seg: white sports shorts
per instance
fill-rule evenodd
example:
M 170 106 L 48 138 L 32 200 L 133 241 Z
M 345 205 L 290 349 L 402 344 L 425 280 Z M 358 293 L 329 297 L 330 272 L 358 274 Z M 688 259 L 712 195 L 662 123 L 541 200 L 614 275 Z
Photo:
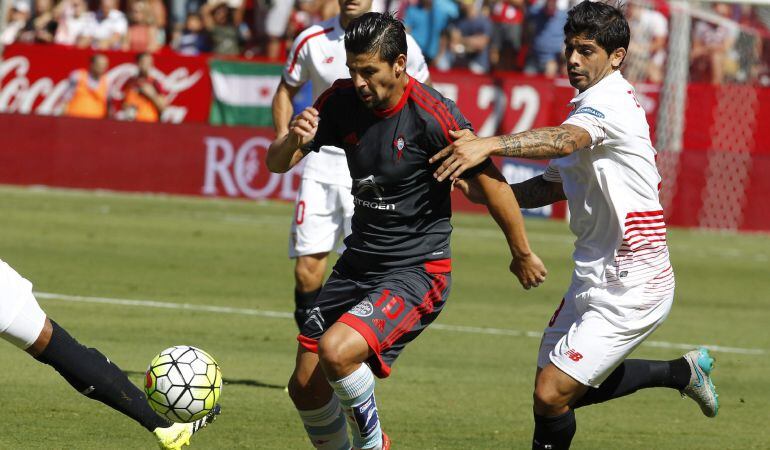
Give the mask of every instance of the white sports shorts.
M 353 212 L 353 197 L 349 186 L 324 183 L 311 179 L 302 178 L 296 201 L 289 245 L 289 257 L 293 258 L 332 251 L 338 243 L 351 232 L 351 220 Z M 340 254 L 345 249 L 344 244 L 340 243 L 337 250 Z
M 6 263 L 0 260 L 0 337 L 7 340 L 20 348 L 25 349 L 32 345 L 38 338 L 43 328 L 46 317 L 32 293 L 32 284 L 21 276 Z
M 672 306 L 674 296 L 673 275 L 670 271 L 670 288 L 658 291 L 656 281 L 618 292 L 595 287 L 571 286 L 546 327 L 541 341 L 538 358 L 538 367 L 543 368 L 550 362 L 583 385 L 597 387 L 665 320 Z

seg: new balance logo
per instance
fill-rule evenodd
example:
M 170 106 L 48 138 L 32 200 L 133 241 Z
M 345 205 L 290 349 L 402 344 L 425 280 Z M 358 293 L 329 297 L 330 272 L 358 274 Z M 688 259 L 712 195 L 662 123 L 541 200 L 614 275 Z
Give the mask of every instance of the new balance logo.
M 576 362 L 580 361 L 583 357 L 584 356 L 580 353 L 572 349 L 571 349 L 566 352 L 566 354 L 571 360 Z

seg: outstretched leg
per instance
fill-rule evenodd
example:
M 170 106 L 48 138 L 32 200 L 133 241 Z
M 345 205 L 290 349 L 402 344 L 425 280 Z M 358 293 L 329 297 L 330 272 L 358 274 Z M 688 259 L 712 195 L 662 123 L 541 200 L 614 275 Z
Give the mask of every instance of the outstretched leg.
M 129 380 L 120 368 L 94 348 L 88 348 L 79 343 L 54 321 L 46 320 L 39 337 L 27 350 L 37 360 L 53 367 L 72 387 L 85 396 L 103 403 L 131 418 L 150 431 L 171 426 L 171 423 L 154 412 L 148 404 L 145 394 Z
M 687 353 L 683 357 L 668 361 L 663 361 L 628 359 L 618 366 L 598 388 L 591 388 L 573 404 L 575 408 L 603 402 L 631 394 L 640 389 L 655 387 L 664 387 L 674 389 L 679 391 L 696 401 L 706 417 L 716 417 L 718 410 L 718 397 L 710 377 L 714 362 L 707 349 L 701 348 Z
M 683 357 L 669 361 L 661 361 L 629 359 L 620 364 L 598 388 L 589 388 L 585 394 L 575 402 L 574 408 L 605 402 L 609 400 L 622 397 L 633 393 L 640 389 L 655 387 L 666 387 L 682 391 L 689 382 L 690 378 L 690 367 Z

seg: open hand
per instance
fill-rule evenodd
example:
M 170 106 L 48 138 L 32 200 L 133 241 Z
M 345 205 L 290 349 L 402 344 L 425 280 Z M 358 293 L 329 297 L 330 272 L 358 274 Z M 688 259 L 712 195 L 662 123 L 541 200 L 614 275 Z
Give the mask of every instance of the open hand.
M 454 142 L 434 155 L 428 162 L 433 163 L 443 159 L 443 161 L 434 173 L 434 177 L 439 181 L 447 179 L 455 180 L 465 171 L 481 163 L 490 155 L 486 147 L 487 141 L 484 139 L 480 139 L 469 130 L 466 129 L 457 131 L 451 130 L 449 132 Z

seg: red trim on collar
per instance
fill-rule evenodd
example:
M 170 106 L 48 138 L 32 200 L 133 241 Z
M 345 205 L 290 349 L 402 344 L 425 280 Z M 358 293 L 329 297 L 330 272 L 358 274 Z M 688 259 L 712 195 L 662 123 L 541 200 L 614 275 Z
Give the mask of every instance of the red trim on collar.
M 415 83 L 415 79 L 409 76 L 409 80 L 404 92 L 398 103 L 394 106 L 390 108 L 382 110 L 373 109 L 373 113 L 377 116 L 383 118 L 387 118 L 392 116 L 403 108 L 407 101 L 410 95 L 412 89 Z

